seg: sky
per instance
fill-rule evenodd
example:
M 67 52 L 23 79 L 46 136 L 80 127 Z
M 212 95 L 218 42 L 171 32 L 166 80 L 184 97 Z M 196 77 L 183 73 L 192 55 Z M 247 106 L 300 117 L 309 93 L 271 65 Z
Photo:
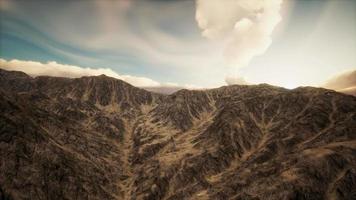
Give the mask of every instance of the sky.
M 228 84 L 265 83 L 290 88 L 307 85 L 320 86 L 337 75 L 356 69 L 356 1 L 352 0 L 179 0 L 120 0 L 116 1 L 96 0 L 59 1 L 49 0 L 0 0 L 0 67 L 8 69 L 19 70 L 35 75 L 46 75 L 74 77 L 105 74 L 122 79 L 134 85 L 143 87 L 176 86 L 191 88 L 204 88 L 217 87 Z

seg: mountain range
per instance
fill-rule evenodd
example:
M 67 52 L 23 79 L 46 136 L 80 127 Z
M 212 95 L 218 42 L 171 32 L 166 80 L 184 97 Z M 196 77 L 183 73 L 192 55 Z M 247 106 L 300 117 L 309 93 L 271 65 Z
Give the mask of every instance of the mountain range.
M 271 199 L 356 199 L 356 97 L 321 88 L 301 87 L 291 90 L 266 84 L 254 85 L 235 85 L 206 90 L 190 90 L 182 89 L 169 95 L 150 92 L 133 86 L 123 81 L 102 75 L 75 79 L 43 76 L 32 77 L 22 72 L 0 70 L 0 199 L 115 199 L 119 200 L 152 199 L 178 200 L 183 199 L 260 200 Z

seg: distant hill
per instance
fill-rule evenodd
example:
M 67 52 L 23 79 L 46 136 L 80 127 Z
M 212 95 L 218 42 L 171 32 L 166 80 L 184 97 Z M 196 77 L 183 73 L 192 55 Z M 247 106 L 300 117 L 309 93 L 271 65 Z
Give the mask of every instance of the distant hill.
M 164 94 L 173 94 L 173 93 L 186 88 L 181 87 L 169 86 L 161 86 L 157 87 L 143 87 L 144 90 L 145 88 L 145 90 L 157 93 Z
M 137 88 L 120 80 L 104 76 L 75 78 L 39 77 L 33 78 L 23 73 L 0 70 L 0 199 L 167 199 L 171 200 L 186 199 L 342 199 L 356 199 L 356 97 L 321 88 L 305 87 L 290 90 L 265 84 L 246 86 L 235 85 L 201 91 L 180 90 L 169 95 L 162 95 Z

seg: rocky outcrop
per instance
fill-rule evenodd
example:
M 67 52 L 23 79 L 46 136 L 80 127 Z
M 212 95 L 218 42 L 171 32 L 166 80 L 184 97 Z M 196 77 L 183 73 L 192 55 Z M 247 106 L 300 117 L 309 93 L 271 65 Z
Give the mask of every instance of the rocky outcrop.
M 171 200 L 186 199 L 354 199 L 356 195 L 355 171 L 356 167 L 356 97 L 346 95 L 321 88 L 303 87 L 292 90 L 266 85 L 244 86 L 228 86 L 210 90 L 198 91 L 181 90 L 166 96 L 155 94 L 134 87 L 119 80 L 103 76 L 73 79 L 50 77 L 30 77 L 23 73 L 0 70 L 0 199 L 167 199 Z

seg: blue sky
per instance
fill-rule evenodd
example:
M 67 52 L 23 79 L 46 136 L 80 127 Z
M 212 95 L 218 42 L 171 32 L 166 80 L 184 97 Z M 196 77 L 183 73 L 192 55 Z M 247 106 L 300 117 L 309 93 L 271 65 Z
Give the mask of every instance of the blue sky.
M 224 61 L 223 55 L 224 43 L 204 38 L 195 18 L 196 10 L 196 1 L 182 0 L 122 0 L 115 3 L 101 0 L 55 1 L 34 0 L 30 1 L 18 0 L 1 0 L 0 29 L 0 58 L 7 60 L 15 59 L 26 61 L 35 61 L 45 63 L 51 61 L 63 64 L 94 68 L 109 68 L 120 74 L 144 77 L 163 83 L 171 82 L 180 85 L 193 85 L 203 87 L 217 87 L 225 84 L 225 78 L 231 71 Z M 294 0 L 284 0 L 281 10 L 281 20 L 272 33 L 272 43 L 264 53 L 253 58 L 248 65 L 238 69 L 237 74 L 249 82 L 258 83 L 262 82 L 289 87 L 301 85 L 319 85 L 336 74 L 356 68 L 356 1 L 348 0 Z

